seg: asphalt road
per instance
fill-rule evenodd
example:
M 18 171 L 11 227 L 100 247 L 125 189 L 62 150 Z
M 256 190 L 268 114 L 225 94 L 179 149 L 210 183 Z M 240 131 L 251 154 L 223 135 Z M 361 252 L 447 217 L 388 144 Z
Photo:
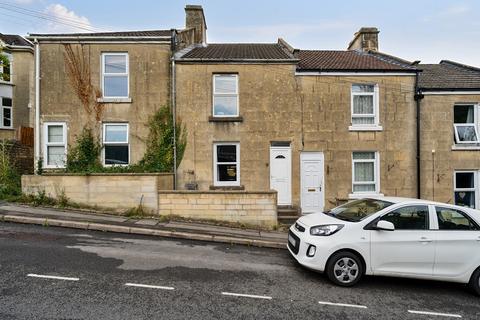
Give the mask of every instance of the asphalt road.
M 285 250 L 265 249 L 229 245 L 94 232 L 85 232 L 69 229 L 0 223 L 0 319 L 203 319 L 447 319 L 451 318 L 480 319 L 480 298 L 472 295 L 463 285 L 435 282 L 387 278 L 366 278 L 356 288 L 342 288 L 331 285 L 323 276 L 298 266 Z M 431 315 L 412 313 L 412 311 L 441 313 L 446 315 Z M 44 278 L 57 275 L 60 279 Z

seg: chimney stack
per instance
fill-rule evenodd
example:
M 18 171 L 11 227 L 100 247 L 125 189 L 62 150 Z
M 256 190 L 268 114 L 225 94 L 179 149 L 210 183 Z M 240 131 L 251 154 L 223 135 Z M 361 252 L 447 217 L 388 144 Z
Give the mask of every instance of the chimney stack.
M 185 25 L 186 29 L 194 29 L 194 44 L 206 44 L 207 41 L 206 36 L 206 32 L 207 28 L 204 14 L 203 9 L 201 5 L 186 5 L 185 10 L 186 16 L 186 20 Z
M 347 50 L 375 51 L 378 51 L 378 36 L 379 30 L 375 27 L 362 27 L 359 31 L 354 34 L 354 39 L 350 43 Z

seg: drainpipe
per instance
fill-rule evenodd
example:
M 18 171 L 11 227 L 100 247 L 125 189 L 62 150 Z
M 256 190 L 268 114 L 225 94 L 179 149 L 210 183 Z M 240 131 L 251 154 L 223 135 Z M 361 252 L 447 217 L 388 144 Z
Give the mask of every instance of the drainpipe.
M 39 168 L 38 167 L 38 161 L 40 158 L 40 48 L 37 39 L 34 40 L 35 52 L 35 121 L 34 142 L 34 146 L 35 164 L 34 162 L 35 173 L 37 173 Z
M 421 131 L 420 122 L 421 122 L 420 115 L 421 115 L 420 111 L 421 101 L 424 97 L 421 91 L 418 87 L 418 73 L 417 71 L 415 81 L 415 92 L 414 99 L 416 102 L 416 162 L 417 168 L 416 172 L 417 176 L 417 199 L 421 197 L 421 170 L 420 163 L 421 136 L 420 129 Z
M 176 79 L 175 56 L 174 51 L 175 53 L 175 32 L 176 31 L 172 30 L 172 43 L 171 48 L 172 52 L 171 63 L 171 97 L 173 124 L 173 159 L 174 165 L 173 169 L 174 177 L 174 181 L 173 185 L 175 191 L 177 188 L 177 156 L 176 133 Z

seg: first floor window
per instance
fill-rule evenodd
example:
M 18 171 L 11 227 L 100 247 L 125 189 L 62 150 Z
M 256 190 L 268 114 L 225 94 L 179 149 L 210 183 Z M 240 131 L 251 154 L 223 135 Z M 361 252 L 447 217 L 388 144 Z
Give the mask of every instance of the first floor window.
M 477 190 L 477 172 L 471 171 L 456 171 L 454 178 L 454 192 L 455 204 L 472 208 L 476 208 Z
M 477 125 L 477 106 L 473 105 L 454 105 L 454 128 L 455 142 L 460 144 L 471 143 L 479 143 L 479 137 Z
M 103 125 L 103 134 L 104 156 L 104 165 L 129 165 L 129 135 L 128 124 L 124 123 L 107 123 Z
M 12 98 L 0 97 L 1 117 L 0 128 L 11 128 L 13 127 L 12 120 Z
M 217 74 L 213 76 L 213 116 L 222 117 L 230 117 L 239 115 L 238 106 L 238 75 L 234 74 Z
M 240 166 L 239 143 L 214 143 L 214 185 L 219 186 L 240 186 L 240 178 L 239 174 Z
M 354 193 L 379 193 L 378 182 L 378 156 L 376 152 L 353 152 L 352 158 L 353 164 L 353 174 L 352 172 L 353 180 L 353 184 L 352 188 Z
M 352 103 L 351 113 L 352 118 L 351 120 L 352 126 L 372 126 L 378 124 L 378 86 L 371 84 L 354 84 L 351 89 Z
M 44 164 L 46 168 L 62 168 L 65 166 L 66 156 L 66 124 L 59 122 L 51 123 L 44 123 L 44 139 L 45 143 L 44 148 Z
M 5 53 L 3 53 L 0 57 L 0 80 L 7 82 L 11 82 L 11 66 L 12 58 L 11 54 Z
M 102 53 L 102 78 L 103 96 L 107 98 L 129 98 L 129 61 L 127 53 Z

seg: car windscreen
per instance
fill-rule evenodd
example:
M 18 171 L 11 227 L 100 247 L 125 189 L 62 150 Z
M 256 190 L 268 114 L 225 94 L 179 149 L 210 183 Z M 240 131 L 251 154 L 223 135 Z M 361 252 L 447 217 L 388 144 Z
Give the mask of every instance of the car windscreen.
M 393 203 L 377 199 L 358 199 L 360 200 L 355 200 L 325 212 L 325 214 L 329 215 L 341 220 L 347 221 L 356 222 L 360 221 L 377 212 L 383 209 L 392 205 Z

